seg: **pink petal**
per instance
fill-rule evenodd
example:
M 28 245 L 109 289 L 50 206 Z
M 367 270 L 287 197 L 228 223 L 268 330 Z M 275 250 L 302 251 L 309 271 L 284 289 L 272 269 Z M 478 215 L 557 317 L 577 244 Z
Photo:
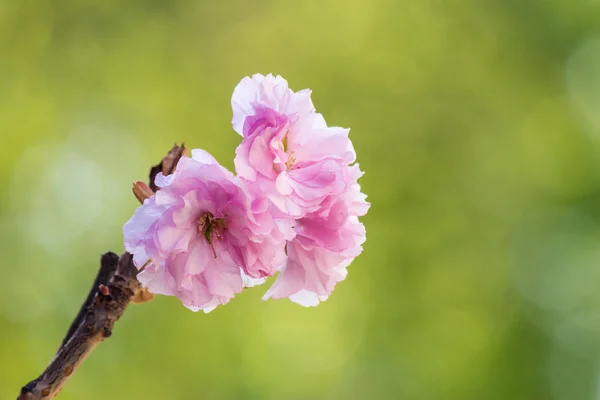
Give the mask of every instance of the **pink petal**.
M 279 174 L 276 179 L 276 187 L 279 193 L 283 195 L 287 195 L 291 194 L 293 190 L 288 176 L 287 172 L 284 171 Z

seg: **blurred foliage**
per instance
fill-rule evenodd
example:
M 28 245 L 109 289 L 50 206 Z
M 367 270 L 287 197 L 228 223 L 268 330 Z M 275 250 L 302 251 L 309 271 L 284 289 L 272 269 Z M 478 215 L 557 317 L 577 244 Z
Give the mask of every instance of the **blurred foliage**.
M 252 1 L 128 0 L 0 0 L 0 249 L 2 256 L 0 287 L 0 399 L 15 398 L 21 385 L 38 375 L 48 363 L 86 293 L 104 250 L 122 251 L 121 227 L 137 205 L 129 187 L 176 141 L 208 150 L 229 168 L 239 139 L 230 126 L 232 89 L 242 77 L 257 72 L 282 74 L 294 90 L 311 87 L 315 104 L 330 124 L 349 127 L 365 175 L 361 182 L 373 206 L 364 221 L 369 235 L 365 248 L 331 298 L 317 308 L 306 309 L 286 301 L 259 301 L 265 287 L 248 290 L 226 306 L 207 315 L 190 313 L 174 298 L 158 297 L 152 303 L 130 307 L 113 334 L 79 369 L 60 395 L 59 399 L 394 399 L 577 400 L 600 399 L 600 79 L 600 2 L 591 0 L 361 0 Z

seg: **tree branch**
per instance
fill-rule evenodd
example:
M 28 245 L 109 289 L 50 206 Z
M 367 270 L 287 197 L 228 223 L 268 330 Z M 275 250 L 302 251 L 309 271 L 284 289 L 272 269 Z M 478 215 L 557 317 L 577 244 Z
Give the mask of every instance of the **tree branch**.
M 107 285 L 115 273 L 118 263 L 119 258 L 116 254 L 109 252 L 101 256 L 101 265 L 96 278 L 85 301 L 82 305 L 76 317 L 72 323 L 65 337 L 62 342 L 61 347 L 65 345 L 79 326 L 94 298 L 100 285 Z
M 111 335 L 114 324 L 121 317 L 129 303 L 142 303 L 152 299 L 152 294 L 142 287 L 137 278 L 138 270 L 133 263 L 132 255 L 126 252 L 120 257 L 110 252 L 102 256 L 100 269 L 89 293 L 63 340 L 60 348 L 44 372 L 37 378 L 27 384 L 22 388 L 17 400 L 49 400 L 57 395 L 70 376 L 99 343 Z M 161 171 L 165 176 L 173 173 L 180 158 L 188 153 L 186 147 L 175 145 L 158 165 L 151 167 L 149 186 L 142 182 L 134 182 L 133 191 L 137 199 L 142 203 L 159 189 L 154 185 L 155 176 Z
M 17 400 L 33 400 L 52 399 L 57 395 L 69 377 L 79 366 L 88 354 L 102 341 L 111 335 L 114 324 L 122 315 L 133 297 L 141 290 L 141 286 L 136 277 L 138 271 L 133 263 L 131 254 L 125 252 L 118 260 L 114 274 L 106 286 L 101 283 L 97 288 L 92 302 L 81 315 L 81 322 L 71 335 L 67 334 L 67 342 L 63 345 L 42 375 L 23 387 Z M 108 253 L 103 256 L 102 261 L 107 263 L 106 269 L 102 267 L 100 271 L 107 270 L 117 256 L 112 253 Z M 74 324 L 78 321 L 77 317 Z

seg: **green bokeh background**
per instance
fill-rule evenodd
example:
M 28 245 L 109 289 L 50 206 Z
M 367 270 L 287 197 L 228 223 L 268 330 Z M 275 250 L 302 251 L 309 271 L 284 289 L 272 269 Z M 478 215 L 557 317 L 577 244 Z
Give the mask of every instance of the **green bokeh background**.
M 208 150 L 229 168 L 239 137 L 231 129 L 230 95 L 240 78 L 257 72 L 283 74 L 293 89 L 312 88 L 314 103 L 330 124 L 349 127 L 364 174 L 361 183 L 373 206 L 364 220 L 368 238 L 363 251 L 328 301 L 308 310 L 285 300 L 261 302 L 265 287 L 247 290 L 228 305 L 206 315 L 187 311 L 175 298 L 159 297 L 147 304 L 131 306 L 113 332 L 72 377 L 59 399 L 226 399 L 587 400 L 600 399 L 600 2 L 591 0 L 310 0 L 303 1 L 65 0 L 0 0 L 0 399 L 15 399 L 21 386 L 44 370 L 89 288 L 103 251 L 122 252 L 121 227 L 137 206 L 129 188 L 176 141 Z

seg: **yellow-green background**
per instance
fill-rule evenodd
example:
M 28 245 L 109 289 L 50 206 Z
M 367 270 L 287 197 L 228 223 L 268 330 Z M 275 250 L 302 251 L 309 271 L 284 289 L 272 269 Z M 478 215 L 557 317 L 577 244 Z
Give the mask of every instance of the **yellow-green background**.
M 159 297 L 150 303 L 132 306 L 115 327 L 114 335 L 94 352 L 61 392 L 60 399 L 212 399 L 591 400 L 600 398 L 600 4 L 594 0 L 310 0 L 299 1 L 67 0 L 0 0 L 0 399 L 14 399 L 22 385 L 39 374 L 51 358 L 90 285 L 102 251 L 122 252 L 121 227 L 137 206 L 129 188 L 176 141 L 208 150 L 230 168 L 239 137 L 231 129 L 230 95 L 240 78 L 258 72 L 283 74 L 294 90 L 311 87 L 315 104 L 331 125 L 350 127 L 372 209 L 364 219 L 368 237 L 363 254 L 350 266 L 348 277 L 324 304 L 308 310 L 285 300 L 261 302 L 266 286 L 246 291 L 229 304 L 207 315 L 189 312 L 174 298 Z

